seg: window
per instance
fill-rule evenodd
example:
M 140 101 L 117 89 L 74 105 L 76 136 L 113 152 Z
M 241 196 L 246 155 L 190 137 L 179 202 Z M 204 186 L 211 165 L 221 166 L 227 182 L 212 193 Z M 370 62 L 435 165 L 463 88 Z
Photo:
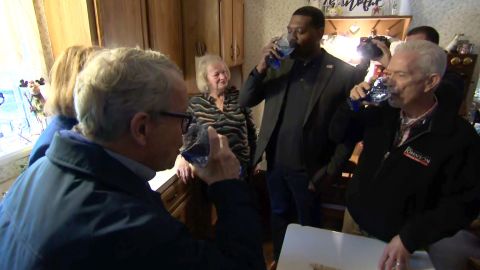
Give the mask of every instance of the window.
M 19 87 L 19 79 L 34 80 L 46 76 L 46 68 L 34 6 L 34 0 L 18 0 L 16 1 L 0 1 L 0 34 L 2 38 L 0 45 L 0 92 L 3 96 L 3 102 L 0 106 L 0 158 L 8 154 L 22 149 L 29 145 L 33 144 L 45 125 L 45 119 L 37 119 L 35 115 L 30 109 L 29 101 L 31 97 L 29 88 Z
M 15 87 L 12 89 L 0 88 L 0 91 L 3 95 L 3 103 L 0 107 L 0 156 L 13 152 L 26 146 L 33 143 L 35 141 L 46 125 L 45 119 L 34 114 L 30 108 L 29 99 L 31 98 L 29 88 L 21 87 Z

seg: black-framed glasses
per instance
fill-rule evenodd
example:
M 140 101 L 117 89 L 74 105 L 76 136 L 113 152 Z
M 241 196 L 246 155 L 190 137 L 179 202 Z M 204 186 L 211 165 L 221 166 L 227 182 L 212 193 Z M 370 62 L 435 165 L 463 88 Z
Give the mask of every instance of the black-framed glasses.
M 188 113 L 169 112 L 167 111 L 160 111 L 159 114 L 162 115 L 178 118 L 181 118 L 182 120 L 181 126 L 182 130 L 182 134 L 183 134 L 187 133 L 188 129 L 194 118 L 192 114 Z

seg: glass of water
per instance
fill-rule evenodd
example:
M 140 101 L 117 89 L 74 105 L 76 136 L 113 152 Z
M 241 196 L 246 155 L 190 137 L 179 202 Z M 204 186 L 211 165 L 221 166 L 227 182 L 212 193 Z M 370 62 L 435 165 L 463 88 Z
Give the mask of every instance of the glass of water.
M 281 60 L 289 56 L 295 49 L 297 45 L 297 43 L 291 38 L 290 34 L 287 33 L 283 33 L 280 38 L 275 41 L 276 49 L 277 52 L 281 58 L 281 59 L 277 59 L 276 57 L 270 56 L 269 56 L 267 60 L 267 64 L 271 67 L 277 70 L 279 69 L 281 64 Z
M 350 99 L 350 103 L 352 111 L 359 111 L 360 107 L 362 101 L 366 101 L 370 104 L 378 106 L 382 102 L 387 100 L 391 95 L 389 88 L 385 83 L 385 77 L 378 77 L 374 82 L 370 90 L 368 90 L 365 97 L 357 100 L 354 100 Z
M 207 164 L 210 151 L 209 139 L 208 134 L 208 125 L 203 125 L 197 122 L 193 122 L 189 127 L 187 133 L 183 135 L 183 145 L 181 149 L 180 148 L 180 153 L 184 159 L 188 161 L 190 164 L 204 168 Z

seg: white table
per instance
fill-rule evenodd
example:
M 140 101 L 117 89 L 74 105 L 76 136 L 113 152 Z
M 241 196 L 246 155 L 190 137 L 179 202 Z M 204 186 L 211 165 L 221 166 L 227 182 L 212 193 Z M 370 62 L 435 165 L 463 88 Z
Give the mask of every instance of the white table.
M 176 169 L 172 167 L 172 169 L 161 171 L 156 172 L 156 174 L 154 178 L 149 181 L 148 182 L 152 190 L 160 192 L 164 192 L 163 191 L 171 182 L 175 180 Z
M 331 267 L 325 269 L 352 270 L 373 270 L 377 269 L 377 264 L 380 257 L 386 244 L 378 240 L 365 237 L 352 235 L 343 233 L 294 224 L 289 224 L 287 230 L 280 255 L 277 270 L 289 270 L 293 269 L 298 270 L 313 270 L 312 264 L 316 264 Z M 409 264 L 411 270 L 419 270 L 434 269 L 431 263 L 427 253 L 423 252 L 415 252 L 411 257 Z

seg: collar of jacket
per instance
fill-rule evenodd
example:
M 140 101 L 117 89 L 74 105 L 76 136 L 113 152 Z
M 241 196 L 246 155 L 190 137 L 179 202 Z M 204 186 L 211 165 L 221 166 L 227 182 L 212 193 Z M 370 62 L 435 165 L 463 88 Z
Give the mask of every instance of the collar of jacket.
M 427 126 L 425 126 L 425 130 L 418 135 L 413 138 L 409 138 L 403 145 L 417 138 L 422 134 L 430 132 L 437 134 L 441 134 L 446 135 L 451 134 L 455 129 L 455 120 L 457 116 L 456 113 L 450 110 L 439 101 L 438 102 L 438 106 L 432 114 Z M 390 113 L 384 114 L 384 123 L 390 123 L 390 130 L 398 130 L 400 127 L 400 109 L 390 107 L 388 104 L 387 106 Z
M 101 146 L 83 139 L 72 131 L 66 131 L 55 134 L 51 145 L 45 154 L 51 162 L 61 167 L 91 176 L 93 180 L 121 191 L 141 198 L 144 197 L 146 192 L 150 191 L 148 184 L 141 179 L 126 167 L 114 158 L 109 155 Z

